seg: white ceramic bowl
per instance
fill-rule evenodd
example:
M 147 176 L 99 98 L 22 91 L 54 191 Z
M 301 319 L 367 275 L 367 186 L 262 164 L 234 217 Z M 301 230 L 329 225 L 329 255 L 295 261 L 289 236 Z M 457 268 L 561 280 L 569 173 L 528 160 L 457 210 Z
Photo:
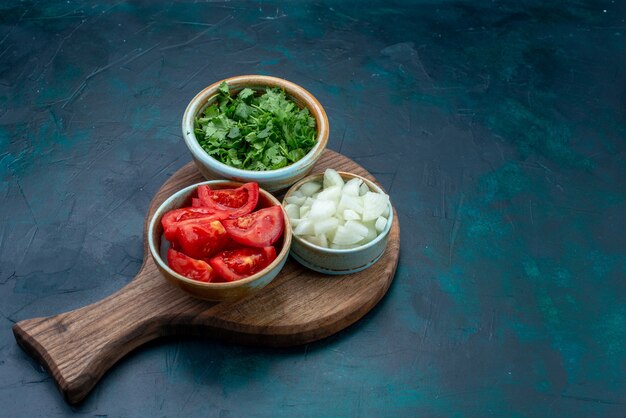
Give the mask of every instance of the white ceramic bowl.
M 206 283 L 190 279 L 177 273 L 171 269 L 161 255 L 161 241 L 166 239 L 162 236 L 163 232 L 161 221 L 164 214 L 171 210 L 191 205 L 191 198 L 195 194 L 198 185 L 207 184 L 213 189 L 218 189 L 238 187 L 242 184 L 224 180 L 217 180 L 200 183 L 189 186 L 175 193 L 162 203 L 156 211 L 150 221 L 148 232 L 148 243 L 151 255 L 162 275 L 171 283 L 197 298 L 208 300 L 217 301 L 236 299 L 252 294 L 269 284 L 278 274 L 285 264 L 291 243 L 292 232 L 289 220 L 285 212 L 285 227 L 283 235 L 275 245 L 277 254 L 277 258 L 264 269 L 246 278 L 231 282 Z M 263 189 L 259 189 L 259 202 L 256 208 L 261 208 L 281 204 L 276 198 Z
M 326 274 L 335 275 L 349 274 L 364 270 L 378 261 L 386 249 L 389 234 L 393 221 L 393 208 L 389 202 L 389 215 L 387 223 L 382 232 L 373 240 L 366 244 L 350 249 L 333 249 L 317 246 L 294 234 L 292 237 L 291 254 L 295 260 L 312 270 Z M 290 188 L 283 199 L 283 207 L 286 203 L 285 199 L 290 196 L 305 183 L 311 181 L 323 182 L 323 173 L 305 177 L 299 181 Z M 345 181 L 354 178 L 361 178 L 372 192 L 385 193 L 380 187 L 366 178 L 350 173 L 338 172 Z
M 274 77 L 255 75 L 244 75 L 221 80 L 204 89 L 193 98 L 187 107 L 183 116 L 182 125 L 183 137 L 196 165 L 206 179 L 228 179 L 240 182 L 257 182 L 260 187 L 271 192 L 287 188 L 307 174 L 324 150 L 327 144 L 329 133 L 329 125 L 327 116 L 322 106 L 313 95 L 301 87 L 289 81 Z M 224 80 L 229 84 L 231 92 L 235 93 L 247 87 L 257 90 L 264 90 L 268 87 L 278 87 L 284 90 L 289 98 L 302 108 L 306 107 L 315 120 L 317 133 L 316 144 L 302 159 L 288 166 L 276 170 L 264 171 L 254 171 L 235 168 L 227 165 L 208 155 L 199 144 L 194 133 L 194 119 L 217 97 L 219 86 Z

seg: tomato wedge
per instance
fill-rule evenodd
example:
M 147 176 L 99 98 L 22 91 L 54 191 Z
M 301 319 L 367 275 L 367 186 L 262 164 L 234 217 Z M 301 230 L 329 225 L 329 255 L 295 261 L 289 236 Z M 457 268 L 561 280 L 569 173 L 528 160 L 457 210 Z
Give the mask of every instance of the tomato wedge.
M 192 220 L 179 223 L 177 227 L 174 239 L 170 241 L 176 242 L 176 247 L 180 249 L 183 253 L 190 257 L 198 259 L 209 257 L 222 249 L 229 239 L 224 227 L 219 220 L 211 219 L 206 220 Z
M 202 204 L 199 198 L 192 198 L 192 203 L 191 207 L 195 208 L 202 207 Z
M 198 186 L 198 197 L 202 206 L 212 209 L 215 212 L 220 212 L 226 214 L 232 219 L 249 213 L 253 211 L 258 203 L 259 193 L 259 188 L 257 183 L 251 182 L 243 185 L 235 189 L 221 189 L 213 190 L 207 185 L 202 185 Z
M 174 239 L 178 226 L 181 222 L 196 219 L 226 219 L 227 215 L 217 213 L 213 210 L 205 207 L 187 207 L 168 211 L 162 218 L 161 222 L 164 229 L 165 237 L 170 241 Z
M 231 281 L 239 280 L 252 275 L 267 267 L 270 263 L 276 259 L 276 252 L 273 246 L 261 248 L 242 247 L 238 249 L 223 251 L 214 257 L 209 259 L 209 263 L 216 273 L 223 279 L 230 282 Z
M 201 260 L 197 260 L 186 255 L 171 248 L 168 251 L 167 258 L 169 267 L 176 272 L 190 279 L 205 282 L 210 282 L 218 278 L 217 274 L 207 262 Z
M 271 207 L 262 209 L 234 219 L 229 219 L 222 222 L 231 238 L 237 242 L 248 246 L 257 247 L 265 247 L 274 244 L 280 237 L 284 230 L 284 217 L 282 207 L 277 205 Z

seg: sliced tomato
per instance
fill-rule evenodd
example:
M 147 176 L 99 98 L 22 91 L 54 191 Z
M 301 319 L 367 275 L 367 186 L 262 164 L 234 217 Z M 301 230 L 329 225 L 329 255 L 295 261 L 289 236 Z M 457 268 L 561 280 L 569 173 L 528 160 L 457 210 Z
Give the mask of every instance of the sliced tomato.
M 199 198 L 192 198 L 192 206 L 193 208 L 202 207 L 202 204 Z
M 243 247 L 233 250 L 222 251 L 214 257 L 209 259 L 209 263 L 216 273 L 223 279 L 227 281 L 232 281 L 239 280 L 252 275 L 267 267 L 270 263 L 276 259 L 276 252 L 274 246 L 270 246 L 262 248 Z
M 212 219 L 210 220 L 219 219 L 226 219 L 228 215 L 217 213 L 210 208 L 202 207 L 190 207 L 182 208 L 169 211 L 163 216 L 161 222 L 164 229 L 165 237 L 170 241 L 174 239 L 178 226 L 181 222 L 196 219 Z
M 262 209 L 234 219 L 223 220 L 223 224 L 231 238 L 237 242 L 248 246 L 257 247 L 265 247 L 274 244 L 280 237 L 284 230 L 284 217 L 282 207 L 277 205 L 271 207 Z
M 211 282 L 218 278 L 217 274 L 207 262 L 189 257 L 182 253 L 170 248 L 168 251 L 167 258 L 169 267 L 176 272 L 190 279 L 205 282 Z
M 258 203 L 259 193 L 259 188 L 256 182 L 247 183 L 236 189 L 221 189 L 213 190 L 207 185 L 202 185 L 198 186 L 198 196 L 202 205 L 217 212 L 228 214 L 228 217 L 232 219 L 249 213 L 253 211 Z
M 229 239 L 224 227 L 219 220 L 190 220 L 178 224 L 174 239 L 172 240 L 181 251 L 190 257 L 198 259 L 209 257 L 222 249 Z

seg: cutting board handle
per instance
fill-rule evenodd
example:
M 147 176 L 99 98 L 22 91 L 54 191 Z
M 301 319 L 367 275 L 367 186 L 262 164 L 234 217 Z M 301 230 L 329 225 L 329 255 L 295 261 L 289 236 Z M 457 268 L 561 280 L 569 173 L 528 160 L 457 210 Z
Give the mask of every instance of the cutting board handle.
M 150 273 L 143 267 L 134 280 L 117 292 L 103 300 L 76 310 L 45 318 L 37 318 L 20 321 L 13 326 L 13 332 L 17 341 L 23 349 L 41 362 L 51 372 L 61 391 L 68 402 L 75 403 L 83 399 L 101 377 L 116 361 L 135 348 L 161 335 L 159 319 L 167 307 L 167 294 L 146 291 L 144 280 L 139 280 L 141 275 Z M 170 286 L 172 291 L 180 291 Z

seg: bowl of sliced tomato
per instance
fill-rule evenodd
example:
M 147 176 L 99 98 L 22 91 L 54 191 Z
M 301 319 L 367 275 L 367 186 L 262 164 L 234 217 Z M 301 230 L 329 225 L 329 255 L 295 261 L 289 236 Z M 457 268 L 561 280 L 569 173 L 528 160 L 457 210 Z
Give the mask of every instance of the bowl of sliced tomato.
M 161 204 L 151 219 L 148 232 L 150 253 L 160 271 L 169 282 L 198 298 L 216 301 L 236 299 L 249 295 L 269 284 L 283 268 L 288 256 L 292 235 L 290 222 L 278 200 L 253 182 L 244 184 L 226 180 L 213 180 L 189 186 L 175 193 Z

